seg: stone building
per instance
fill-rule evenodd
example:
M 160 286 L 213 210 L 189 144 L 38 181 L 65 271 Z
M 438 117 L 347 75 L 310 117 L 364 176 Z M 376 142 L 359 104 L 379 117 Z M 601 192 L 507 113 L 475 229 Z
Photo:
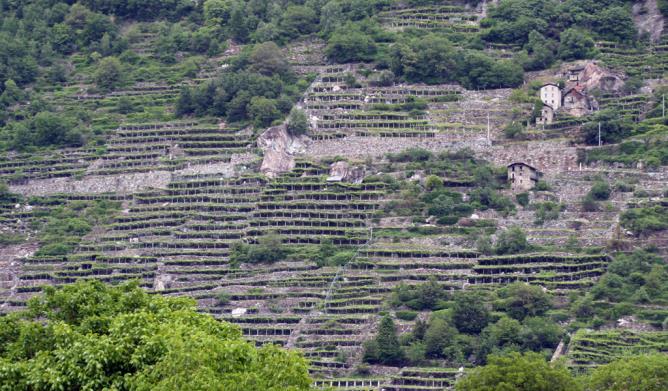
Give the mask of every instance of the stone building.
M 507 166 L 508 170 L 508 179 L 511 185 L 511 190 L 519 192 L 526 191 L 532 189 L 539 180 L 540 174 L 537 169 L 523 162 L 516 162 Z
M 576 117 L 581 117 L 591 112 L 592 110 L 592 105 L 589 98 L 582 88 L 577 86 L 567 90 L 563 96 L 563 109 L 568 113 Z
M 554 120 L 555 115 L 555 111 L 550 105 L 546 104 L 544 104 L 541 111 L 541 116 L 537 118 L 536 119 L 536 124 L 539 125 L 545 125 L 552 124 Z
M 540 92 L 540 97 L 542 101 L 545 105 L 549 105 L 553 110 L 557 110 L 561 107 L 562 103 L 562 93 L 558 85 L 551 83 L 547 83 L 541 87 Z

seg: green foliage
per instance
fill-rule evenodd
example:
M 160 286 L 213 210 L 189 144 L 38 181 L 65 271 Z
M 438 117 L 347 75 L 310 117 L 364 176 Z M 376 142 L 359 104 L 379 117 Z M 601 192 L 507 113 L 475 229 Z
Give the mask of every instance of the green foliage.
M 235 264 L 244 263 L 271 263 L 284 260 L 289 252 L 280 236 L 273 234 L 269 234 L 259 238 L 257 244 L 247 244 L 236 242 L 232 247 L 230 256 L 230 260 Z
M 65 206 L 60 206 L 54 209 L 39 213 L 43 215 L 37 217 L 43 217 L 39 236 L 40 246 L 37 255 L 47 256 L 51 255 L 55 256 L 66 255 L 72 252 L 83 236 L 89 233 L 95 225 L 109 222 L 112 216 L 118 211 L 120 203 L 103 200 L 97 200 L 90 202 L 73 202 Z
M 366 342 L 364 346 L 364 355 L 363 360 L 367 363 L 389 365 L 400 365 L 404 360 L 404 354 L 398 341 L 396 327 L 391 317 L 385 315 L 381 321 L 376 335 L 374 339 Z
M 81 282 L 58 289 L 47 287 L 43 295 L 30 301 L 29 311 L 11 315 L 0 320 L 1 355 L 0 360 L 0 385 L 5 389 L 20 390 L 89 389 L 127 389 L 144 390 L 161 389 L 178 390 L 209 389 L 244 390 L 252 389 L 275 390 L 306 390 L 311 387 L 306 361 L 295 353 L 282 350 L 272 345 L 266 345 L 259 349 L 244 340 L 238 327 L 196 312 L 194 300 L 183 298 L 170 298 L 147 294 L 134 283 L 111 288 L 98 281 Z
M 618 254 L 610 265 L 607 273 L 598 280 L 597 284 L 590 290 L 594 300 L 604 300 L 616 303 L 632 303 L 637 302 L 644 303 L 662 302 L 668 299 L 668 268 L 658 255 L 646 251 L 638 250 L 631 254 Z M 603 316 L 607 318 L 615 316 L 607 311 Z
M 516 195 L 516 200 L 518 204 L 524 207 L 527 207 L 529 204 L 529 193 L 523 192 L 525 193 L 520 193 Z
M 276 100 L 263 97 L 259 97 L 252 97 L 248 106 L 248 116 L 253 122 L 256 128 L 265 128 L 272 124 L 273 121 L 279 118 L 281 114 L 277 107 L 277 103 Z
M 456 391 L 508 390 L 539 391 L 543 390 L 558 391 L 574 391 L 582 389 L 565 367 L 559 364 L 554 365 L 547 363 L 541 355 L 534 353 L 519 354 L 515 352 L 507 355 L 494 355 L 489 357 L 489 362 L 486 366 L 477 368 L 470 371 L 456 383 Z
M 293 108 L 290 113 L 287 124 L 287 130 L 293 135 L 303 135 L 307 133 L 310 127 L 306 113 L 302 110 L 297 108 Z
M 452 44 L 447 38 L 435 34 L 431 34 L 426 36 L 409 39 L 402 41 L 392 49 L 390 61 L 391 68 L 395 75 L 402 76 L 411 82 L 423 82 L 432 84 L 458 81 L 468 88 L 474 88 L 485 89 L 490 88 L 513 87 L 521 84 L 523 76 L 522 68 L 514 62 L 503 60 L 495 60 L 485 54 L 478 51 L 455 49 Z
M 94 81 L 99 88 L 106 91 L 114 89 L 123 83 L 123 69 L 119 60 L 114 57 L 107 57 L 100 60 L 94 75 Z
M 452 308 L 452 318 L 454 326 L 461 332 L 471 334 L 476 334 L 486 327 L 490 320 L 490 312 L 480 294 L 469 292 L 462 292 L 454 295 L 454 304 Z
M 653 169 L 662 166 L 668 165 L 668 142 L 657 139 L 650 138 L 643 141 L 634 140 L 624 141 L 617 145 L 610 145 L 599 148 L 586 151 L 585 155 L 581 160 L 584 162 L 594 161 L 615 162 L 623 163 L 629 167 L 633 167 L 639 162 L 643 162 L 646 167 Z
M 595 54 L 595 47 L 593 39 L 583 30 L 576 28 L 571 28 L 564 31 L 560 36 L 559 57 L 565 61 L 569 61 L 590 58 Z
M 495 247 L 495 252 L 500 255 L 509 254 L 516 254 L 528 251 L 530 247 L 525 234 L 520 227 L 515 226 L 501 232 L 498 236 Z
M 535 211 L 535 218 L 534 223 L 538 225 L 542 225 L 546 221 L 553 220 L 557 220 L 561 211 L 565 209 L 565 205 L 556 203 L 551 201 L 544 202 L 533 204 Z
M 443 180 L 437 176 L 435 175 L 429 175 L 425 180 L 425 185 L 426 189 L 430 191 L 432 190 L 439 189 L 443 187 Z
M 668 356 L 661 353 L 643 354 L 642 355 L 625 357 L 614 361 L 608 364 L 600 366 L 594 369 L 587 383 L 587 389 L 593 391 L 620 391 L 631 390 L 658 391 L 668 389 Z
M 525 133 L 525 128 L 523 124 L 519 122 L 512 122 L 505 127 L 503 131 L 506 138 L 513 139 L 520 139 L 524 137 Z
M 401 284 L 395 288 L 392 299 L 392 304 L 396 306 L 404 305 L 414 310 L 438 309 L 442 304 L 442 300 L 446 299 L 447 295 L 442 286 L 441 287 L 435 279 L 430 279 L 428 282 L 412 286 Z
M 541 316 L 552 307 L 552 297 L 540 287 L 518 282 L 506 286 L 498 290 L 499 301 L 495 303 L 495 307 L 506 312 L 513 318 L 521 320 L 526 317 Z
M 180 116 L 193 115 L 202 116 L 207 115 L 226 116 L 228 121 L 233 122 L 252 120 L 256 127 L 265 127 L 289 113 L 294 103 L 308 84 L 305 80 L 297 81 L 282 52 L 272 43 L 266 43 L 243 53 L 232 66 L 217 79 L 192 88 L 184 87 L 180 92 L 176 105 L 176 114 Z
M 634 208 L 626 211 L 622 214 L 620 219 L 621 225 L 637 235 L 645 235 L 668 229 L 668 211 L 666 207 L 659 205 L 654 206 Z
M 424 336 L 424 340 L 427 356 L 435 358 L 443 357 L 447 356 L 446 348 L 452 346 L 458 331 L 444 319 L 440 317 L 436 317 L 431 320 Z
M 328 41 L 326 52 L 327 57 L 333 61 L 341 63 L 363 61 L 369 61 L 373 59 L 377 49 L 375 42 L 368 35 L 364 33 L 355 25 L 350 24 L 341 27 L 334 32 Z
M 396 311 L 396 317 L 399 319 L 407 321 L 412 321 L 416 318 L 418 314 L 416 311 L 406 310 L 398 310 L 400 311 Z
M 583 126 L 583 131 L 585 142 L 590 145 L 598 145 L 599 127 L 599 122 L 601 125 L 601 140 L 602 144 L 614 143 L 618 142 L 630 134 L 630 130 L 634 127 L 628 119 L 621 117 L 617 111 L 613 110 L 602 110 L 597 113 L 592 121 Z
M 600 201 L 603 200 L 608 200 L 611 194 L 611 189 L 607 181 L 601 180 L 596 180 L 592 186 L 589 192 L 593 198 Z

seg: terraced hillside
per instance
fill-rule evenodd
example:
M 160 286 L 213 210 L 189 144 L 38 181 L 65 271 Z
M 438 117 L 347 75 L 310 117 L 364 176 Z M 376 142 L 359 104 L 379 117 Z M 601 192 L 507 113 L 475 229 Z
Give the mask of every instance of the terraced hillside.
M 92 1 L 48 7 L 47 30 L 72 32 L 65 42 L 50 40 L 29 82 L 2 70 L 0 165 L 0 310 L 6 314 L 25 310 L 31 298 L 49 289 L 89 278 L 116 285 L 135 280 L 151 294 L 195 298 L 199 311 L 238 325 L 244 337 L 258 345 L 275 344 L 301 352 L 308 359 L 314 388 L 341 390 L 452 390 L 459 378 L 486 364 L 489 354 L 531 351 L 564 363 L 573 374 L 586 374 L 628 353 L 668 352 L 668 279 L 668 156 L 666 148 L 666 32 L 653 42 L 636 34 L 630 5 L 620 0 L 588 11 L 567 2 L 540 1 L 530 10 L 520 1 L 331 1 L 318 10 L 309 2 L 271 2 L 271 8 L 240 0 L 229 7 L 210 1 L 168 7 L 152 16 L 132 17 Z M 544 83 L 577 87 L 588 103 L 584 116 L 557 109 L 553 123 L 536 125 L 544 107 L 538 96 Z M 631 30 L 606 31 L 597 20 L 582 19 L 582 26 L 559 25 L 552 13 L 570 6 L 580 13 L 629 16 Z M 0 2 L 6 26 L 34 14 L 37 1 L 23 7 Z M 507 166 L 517 162 L 537 176 L 520 189 Z M 90 41 L 84 38 L 97 17 L 109 28 Z M 47 39 L 35 34 L 30 43 Z

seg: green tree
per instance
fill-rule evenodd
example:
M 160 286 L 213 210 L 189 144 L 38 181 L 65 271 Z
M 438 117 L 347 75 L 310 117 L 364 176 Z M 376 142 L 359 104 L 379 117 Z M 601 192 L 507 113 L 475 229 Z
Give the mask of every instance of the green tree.
M 495 248 L 496 253 L 500 255 L 507 254 L 517 254 L 526 251 L 530 247 L 525 234 L 520 227 L 511 227 L 511 228 L 501 232 L 498 236 Z
M 30 301 L 28 311 L 1 318 L 0 324 L 0 388 L 15 390 L 72 390 L 76 389 L 191 390 L 309 390 L 311 382 L 305 360 L 297 354 L 269 344 L 259 348 L 243 339 L 239 327 L 197 312 L 194 300 L 185 298 L 168 298 L 146 293 L 134 283 L 111 287 L 97 281 L 79 282 L 59 289 L 46 287 L 43 295 Z
M 283 14 L 279 26 L 282 34 L 288 38 L 295 38 L 300 35 L 304 35 L 312 33 L 316 31 L 318 26 L 318 19 L 314 10 L 305 6 L 289 5 Z
M 93 78 L 98 87 L 103 90 L 112 90 L 121 84 L 123 80 L 123 70 L 120 61 L 115 57 L 106 57 L 101 60 L 98 65 Z
M 9 79 L 4 82 L 4 89 L 0 97 L 0 106 L 9 106 L 20 101 L 23 98 L 24 94 L 14 81 Z
M 512 317 L 516 319 L 521 320 L 528 316 L 541 316 L 552 307 L 552 297 L 540 287 L 520 282 L 516 282 L 498 290 L 497 293 L 500 299 L 496 306 L 500 310 L 504 310 Z
M 547 68 L 555 61 L 555 50 L 556 43 L 552 40 L 547 39 L 537 31 L 531 31 L 528 36 L 528 43 L 524 46 L 530 56 L 529 61 L 525 66 L 525 70 L 538 70 Z
M 369 341 L 365 344 L 364 361 L 371 363 L 376 363 L 386 365 L 400 365 L 404 360 L 404 354 L 399 343 L 395 324 L 390 316 L 384 316 L 380 323 L 377 334 L 373 340 Z
M 589 58 L 593 56 L 595 48 L 593 39 L 583 30 L 575 28 L 571 28 L 566 30 L 561 34 L 560 38 L 559 55 L 561 59 L 569 61 L 570 60 L 575 60 Z
M 32 119 L 31 124 L 34 134 L 34 144 L 38 146 L 63 145 L 81 145 L 81 135 L 77 131 L 75 122 L 69 117 L 49 112 L 40 112 Z
M 427 355 L 436 358 L 445 356 L 445 349 L 454 343 L 455 338 L 457 335 L 457 330 L 453 327 L 444 319 L 440 317 L 432 317 L 424 337 L 424 341 Z
M 490 314 L 481 295 L 474 292 L 461 292 L 455 295 L 454 304 L 452 308 L 452 319 L 455 326 L 460 332 L 472 334 L 476 334 L 486 327 L 490 319 Z
M 372 60 L 376 52 L 376 44 L 368 35 L 362 32 L 359 28 L 352 24 L 348 24 L 334 32 L 328 41 L 326 52 L 327 57 L 332 60 L 339 63 L 344 63 L 358 61 L 368 61 Z
M 276 74 L 282 76 L 287 74 L 290 68 L 288 62 L 280 48 L 273 42 L 266 42 L 256 46 L 251 53 L 249 59 L 251 64 L 250 69 L 255 72 L 268 76 L 271 76 Z
M 593 391 L 660 391 L 668 389 L 668 356 L 661 353 L 651 353 L 642 355 L 625 357 L 614 361 L 606 365 L 602 365 L 593 371 L 587 385 L 587 389 Z
M 511 353 L 505 356 L 497 355 L 490 356 L 487 365 L 474 369 L 469 372 L 457 382 L 455 387 L 457 391 L 576 391 L 582 389 L 565 367 L 558 364 L 554 365 L 548 364 L 541 355 L 534 353 Z
M 309 124 L 308 119 L 306 113 L 302 110 L 297 108 L 293 108 L 290 113 L 287 124 L 287 129 L 291 134 L 296 135 L 301 135 L 306 134 L 309 128 Z
M 268 127 L 272 122 L 281 116 L 276 104 L 276 100 L 263 97 L 252 97 L 248 107 L 248 113 L 254 124 L 258 128 Z

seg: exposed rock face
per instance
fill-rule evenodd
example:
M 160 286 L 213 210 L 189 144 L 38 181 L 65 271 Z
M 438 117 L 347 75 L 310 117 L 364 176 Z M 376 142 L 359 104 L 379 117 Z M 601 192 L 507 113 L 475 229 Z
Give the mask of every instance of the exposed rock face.
M 264 153 L 264 158 L 260 168 L 263 173 L 270 177 L 274 177 L 278 174 L 292 170 L 295 166 L 294 154 L 304 149 L 304 143 L 302 139 L 297 137 L 292 137 L 284 124 L 267 129 L 258 139 L 258 147 L 262 149 Z
M 349 163 L 345 161 L 338 161 L 330 165 L 330 171 L 328 180 L 335 181 L 340 181 L 356 183 L 361 183 L 364 178 L 364 170 L 360 167 L 351 167 Z
M 658 42 L 661 38 L 664 28 L 664 20 L 662 15 L 658 8 L 657 0 L 643 0 L 645 1 L 636 2 L 633 6 L 633 19 L 640 34 L 648 34 L 652 42 Z
M 603 91 L 619 91 L 625 84 L 623 75 L 604 69 L 594 62 L 587 62 L 579 76 L 579 85 L 586 91 L 594 89 L 599 89 Z

